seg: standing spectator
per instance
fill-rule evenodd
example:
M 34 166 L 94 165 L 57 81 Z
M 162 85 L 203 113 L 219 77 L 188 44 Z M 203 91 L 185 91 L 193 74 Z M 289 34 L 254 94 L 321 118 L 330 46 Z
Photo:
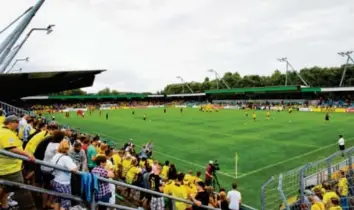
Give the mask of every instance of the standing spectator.
M 189 195 L 194 204 L 193 206 L 193 210 L 201 210 L 204 209 L 199 206 L 203 205 L 208 206 L 209 202 L 209 195 L 205 190 L 205 186 L 204 182 L 197 182 L 197 188 L 198 192 L 196 196 L 194 197 L 191 195 Z
M 210 186 L 212 185 L 213 175 L 213 161 L 209 161 L 209 163 L 205 171 L 205 182 L 206 186 Z
M 113 172 L 106 170 L 105 168 L 107 160 L 105 156 L 97 156 L 95 161 L 97 166 L 92 169 L 92 174 L 105 178 L 113 178 L 114 176 Z M 99 181 L 99 190 L 96 196 L 96 200 L 99 201 L 105 202 L 109 202 L 112 192 L 110 191 L 109 184 L 105 182 Z M 100 206 L 97 208 L 100 210 L 106 210 L 107 208 L 108 207 Z
M 346 210 L 349 208 L 348 205 L 348 198 L 347 198 L 349 194 L 348 187 L 348 181 L 345 175 L 345 172 L 341 170 L 340 173 L 340 178 L 338 182 L 338 192 L 341 198 L 340 197 L 341 202 L 341 206 Z
M 27 124 L 27 120 L 29 117 L 30 116 L 26 114 L 25 113 L 21 119 L 20 119 L 18 127 L 19 137 L 22 141 L 23 139 L 23 133 L 24 129 Z
M 339 146 L 339 150 L 341 151 L 343 157 L 344 157 L 345 145 L 345 141 L 343 137 L 343 135 L 339 135 L 339 139 L 338 142 Z
M 82 147 L 81 143 L 77 140 L 76 142 L 75 140 L 73 147 L 69 152 L 68 156 L 72 159 L 76 166 L 76 169 L 79 171 L 88 171 L 87 166 L 87 162 L 86 155 Z M 73 174 L 71 178 L 71 184 L 72 194 L 77 196 L 81 196 L 81 176 L 78 174 Z
M 222 192 L 219 193 L 219 197 L 218 204 L 217 208 L 218 208 L 222 210 L 229 210 L 229 204 L 227 200 L 226 193 L 222 191 Z
M 45 150 L 43 162 L 50 162 L 57 152 L 58 149 L 61 141 L 64 139 L 64 132 L 59 131 L 55 131 L 57 132 L 54 132 L 53 137 L 48 145 Z M 40 166 L 42 178 L 42 183 L 44 188 L 50 190 L 51 188 L 51 182 L 53 178 L 53 175 L 51 174 L 52 170 L 52 168 L 48 167 L 41 165 L 43 166 Z M 50 197 L 49 195 L 49 198 L 47 194 L 42 194 L 42 196 L 43 208 L 52 206 Z
M 188 197 L 187 193 L 183 185 L 184 175 L 185 174 L 181 173 L 177 175 L 177 181 L 176 181 L 174 186 L 170 189 L 170 194 L 171 192 L 172 196 L 183 199 L 187 199 Z M 176 200 L 175 205 L 176 210 L 185 210 L 187 206 L 186 204 L 182 202 L 177 202 Z
M 34 128 L 33 127 L 34 120 L 33 118 L 29 118 L 27 121 L 27 123 L 24 128 L 23 134 L 23 138 L 24 146 L 25 147 L 28 142 L 29 138 L 30 135 L 35 132 Z
M 16 136 L 15 131 L 19 125 L 19 120 L 16 116 L 12 115 L 7 117 L 4 122 L 4 127 L 0 129 L 0 149 L 4 149 L 11 152 L 16 153 L 20 155 L 26 156 L 33 161 L 34 157 L 30 154 L 23 151 L 22 147 L 22 143 L 18 137 Z M 21 171 L 22 169 L 22 160 L 18 159 L 15 159 L 3 156 L 0 156 L 0 179 L 12 181 L 22 183 L 24 182 L 23 176 Z M 2 186 L 0 190 L 1 208 L 6 210 L 8 207 L 8 193 L 13 191 L 18 192 L 21 196 L 22 200 L 19 204 L 19 208 L 25 210 L 29 209 L 31 210 L 35 208 L 31 194 L 27 191 L 25 191 L 6 186 Z
M 90 172 L 96 165 L 95 160 L 97 153 L 97 151 L 96 147 L 98 143 L 99 139 L 99 137 L 97 136 L 95 136 L 92 141 L 92 143 L 88 146 L 87 151 L 87 156 L 88 168 Z
M 174 164 L 171 163 L 168 173 L 168 178 L 169 180 L 174 179 L 178 178 L 177 177 L 177 170 Z
M 232 210 L 238 210 L 240 209 L 241 201 L 242 201 L 241 194 L 238 190 L 237 192 L 237 184 L 235 183 L 233 184 L 232 185 L 232 190 L 228 192 L 227 197 L 227 198 L 229 202 L 229 209 Z
M 160 177 L 161 168 L 158 166 L 155 171 L 155 172 L 150 175 L 149 178 L 149 185 L 151 190 L 157 192 L 162 192 L 162 181 Z M 152 195 L 151 198 L 150 206 L 151 210 L 164 210 L 164 198 L 160 196 Z
M 169 161 L 165 161 L 165 165 L 162 167 L 161 176 L 163 179 L 167 179 L 168 177 L 169 165 Z
M 77 170 L 77 167 L 73 160 L 67 155 L 69 151 L 70 147 L 70 144 L 68 140 L 64 140 L 59 143 L 58 151 L 54 156 L 51 161 L 51 164 L 61 166 L 67 169 L 68 170 L 73 172 Z M 71 183 L 70 185 L 71 177 L 71 172 L 67 172 L 59 170 L 55 170 L 51 173 L 53 173 L 54 177 L 52 185 L 53 186 L 53 190 L 59 193 L 69 194 L 73 194 L 71 192 Z M 57 197 L 54 202 L 54 209 L 57 210 L 68 210 L 71 206 L 71 200 Z
M 4 113 L 2 109 L 0 109 L 0 126 L 3 126 L 4 122 L 6 118 Z

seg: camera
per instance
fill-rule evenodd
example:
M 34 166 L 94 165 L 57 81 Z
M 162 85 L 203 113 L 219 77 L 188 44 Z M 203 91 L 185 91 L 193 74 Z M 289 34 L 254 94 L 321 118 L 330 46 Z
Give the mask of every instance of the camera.
M 220 166 L 219 165 L 218 160 L 215 160 L 212 165 L 212 170 L 213 172 L 216 171 L 220 170 Z

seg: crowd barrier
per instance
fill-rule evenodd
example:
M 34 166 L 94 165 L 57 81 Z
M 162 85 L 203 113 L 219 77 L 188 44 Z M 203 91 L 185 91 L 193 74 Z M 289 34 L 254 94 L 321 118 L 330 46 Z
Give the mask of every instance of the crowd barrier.
M 341 170 L 346 172 L 349 182 L 349 186 L 353 186 L 353 160 L 354 146 L 344 151 L 344 158 L 342 152 L 339 151 L 319 161 L 309 163 L 305 165 L 290 171 L 272 177 L 263 184 L 261 188 L 261 200 L 262 210 L 275 209 L 297 210 L 304 209 L 304 205 L 309 206 L 310 204 L 305 195 L 305 189 L 311 189 L 316 186 L 320 185 L 325 181 L 331 182 L 339 180 L 339 174 Z M 354 206 L 354 198 L 353 200 L 353 208 Z

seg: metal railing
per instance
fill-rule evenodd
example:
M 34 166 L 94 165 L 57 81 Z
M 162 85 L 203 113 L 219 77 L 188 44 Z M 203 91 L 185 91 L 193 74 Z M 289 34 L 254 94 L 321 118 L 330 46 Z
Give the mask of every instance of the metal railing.
M 10 112 L 15 113 L 19 115 L 26 114 L 30 114 L 30 112 L 25 110 L 9 104 L 8 103 L 2 102 L 0 100 L 0 106 L 2 109 L 3 110 L 6 112 Z
M 346 172 L 350 188 L 354 185 L 353 174 L 353 157 L 354 147 L 352 147 L 343 152 L 340 151 L 336 152 L 324 159 L 311 163 L 309 163 L 296 169 L 283 173 L 278 176 L 272 177 L 263 184 L 261 190 L 261 200 L 262 210 L 274 209 L 277 208 L 289 210 L 302 209 L 306 206 L 311 206 L 305 194 L 305 189 L 311 189 L 315 186 L 319 185 L 326 181 L 331 184 L 337 182 L 339 178 L 339 172 L 342 170 Z M 353 208 L 354 206 L 354 197 L 353 200 Z
M 181 202 L 186 204 L 193 205 L 194 203 L 188 200 L 183 199 L 175 197 L 143 188 L 127 184 L 123 182 L 113 180 L 104 178 L 102 177 L 97 177 L 98 181 L 109 183 L 123 187 L 132 189 L 151 194 L 160 197 L 168 198 L 173 202 L 171 203 L 177 202 Z M 38 164 L 59 170 L 71 173 L 71 171 L 63 167 L 57 165 L 53 165 L 49 163 L 39 160 L 35 159 L 34 163 Z M 24 156 L 17 154 L 4 150 L 0 150 L 0 155 L 2 155 L 13 158 L 19 159 L 30 162 L 28 158 Z M 101 202 L 97 202 L 93 199 L 91 203 L 91 209 L 93 210 L 95 209 L 97 205 L 103 205 L 109 207 L 118 208 L 119 210 L 119 205 L 116 206 L 112 204 L 108 203 Z M 201 205 L 200 207 L 205 208 L 203 209 L 217 210 L 217 209 L 209 206 Z M 26 187 L 28 191 L 29 190 L 35 190 L 35 188 L 28 188 L 24 185 L 25 184 L 18 183 L 24 188 Z M 86 172 L 75 171 L 73 173 L 81 175 L 82 175 Z M 247 209 L 255 210 L 251 207 Z M 56 192 L 50 191 L 54 194 Z

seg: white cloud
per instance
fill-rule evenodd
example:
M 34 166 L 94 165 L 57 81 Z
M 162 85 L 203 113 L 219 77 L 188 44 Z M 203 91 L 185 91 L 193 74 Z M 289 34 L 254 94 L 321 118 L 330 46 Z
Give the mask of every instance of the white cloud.
M 55 31 L 49 36 L 39 32 L 33 35 L 18 56 L 22 57 L 31 56 L 31 63 L 21 65 L 28 71 L 72 69 L 86 69 L 105 68 L 109 70 L 97 77 L 95 86 L 89 90 L 96 90 L 107 86 L 122 91 L 155 91 L 163 89 L 166 84 L 177 82 L 176 75 L 182 76 L 187 81 L 201 81 L 206 76 L 211 76 L 206 70 L 212 68 L 221 73 L 228 71 L 237 71 L 242 74 L 270 74 L 275 68 L 283 69 L 283 64 L 277 62 L 275 58 L 287 56 L 296 68 L 315 65 L 324 66 L 338 66 L 344 62 L 342 58 L 336 55 L 338 51 L 354 49 L 354 27 L 350 27 L 354 19 L 354 4 L 352 0 L 333 1 L 329 0 L 285 0 L 254 0 L 246 1 L 224 0 L 116 0 L 112 1 L 102 0 L 47 0 L 32 22 L 30 27 L 43 27 L 49 24 L 56 24 Z M 0 26 L 4 26 L 28 7 L 34 4 L 36 0 L 15 0 L 0 4 Z

